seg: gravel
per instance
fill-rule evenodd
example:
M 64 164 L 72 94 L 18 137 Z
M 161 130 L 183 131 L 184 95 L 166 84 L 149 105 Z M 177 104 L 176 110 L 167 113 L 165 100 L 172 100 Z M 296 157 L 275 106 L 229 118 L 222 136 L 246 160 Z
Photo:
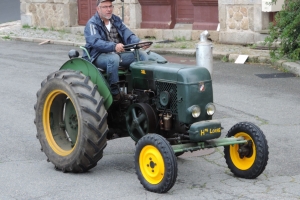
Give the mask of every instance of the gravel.
M 3 37 L 7 38 L 12 36 L 17 37 L 35 38 L 39 38 L 51 40 L 62 40 L 72 42 L 84 43 L 85 41 L 83 34 L 73 34 L 67 31 L 61 30 L 53 30 L 44 28 L 40 28 L 24 26 L 22 28 L 20 21 L 15 21 L 17 22 L 13 22 L 2 24 L 0 24 L 0 35 Z

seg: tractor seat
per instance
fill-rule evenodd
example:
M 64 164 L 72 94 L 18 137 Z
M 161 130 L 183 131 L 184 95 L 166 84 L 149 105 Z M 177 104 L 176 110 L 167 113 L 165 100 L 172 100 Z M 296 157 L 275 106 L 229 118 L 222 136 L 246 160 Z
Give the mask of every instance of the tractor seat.
M 118 69 L 118 75 L 122 75 L 127 73 L 128 71 L 128 69 L 120 66 Z M 104 75 L 102 76 L 107 76 L 106 72 L 107 71 L 100 68 L 96 68 Z
M 121 75 L 126 74 L 128 71 L 128 69 L 124 67 L 121 67 L 121 65 L 118 69 L 118 74 Z M 87 50 L 84 46 L 80 46 L 80 47 L 87 55 L 90 60 L 91 58 L 88 51 Z M 96 68 L 105 76 L 107 76 L 106 71 L 100 68 Z

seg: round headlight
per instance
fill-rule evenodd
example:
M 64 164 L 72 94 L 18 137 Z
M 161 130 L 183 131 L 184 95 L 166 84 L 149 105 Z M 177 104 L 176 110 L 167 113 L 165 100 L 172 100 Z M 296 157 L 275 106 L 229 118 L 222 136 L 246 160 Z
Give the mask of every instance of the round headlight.
M 215 112 L 216 108 L 215 110 L 215 107 L 213 103 L 210 103 L 206 105 L 206 110 L 208 115 L 212 116 Z
M 195 105 L 196 106 L 193 106 L 191 110 L 192 112 L 192 116 L 195 118 L 199 117 L 201 113 L 200 107 Z

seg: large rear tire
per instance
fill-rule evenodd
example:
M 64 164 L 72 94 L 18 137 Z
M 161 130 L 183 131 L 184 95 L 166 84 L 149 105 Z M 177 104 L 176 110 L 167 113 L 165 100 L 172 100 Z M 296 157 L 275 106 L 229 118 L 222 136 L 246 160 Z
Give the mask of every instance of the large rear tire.
M 37 93 L 37 102 L 35 106 L 35 122 L 37 130 L 37 137 L 40 142 L 42 151 L 46 154 L 48 161 L 53 163 L 56 169 L 62 170 L 64 172 L 84 172 L 96 166 L 98 161 L 103 157 L 103 150 L 107 144 L 106 135 L 108 131 L 107 120 L 107 113 L 103 103 L 103 99 L 97 90 L 97 86 L 93 84 L 88 77 L 78 71 L 66 70 L 61 70 L 51 74 L 41 83 L 41 88 Z
M 268 153 L 269 155 L 267 141 L 261 129 L 254 124 L 249 122 L 242 122 L 233 126 L 228 132 L 227 137 L 242 137 L 249 142 L 246 144 L 237 144 L 224 147 L 224 154 L 226 162 L 228 167 L 235 176 L 249 179 L 253 179 L 259 176 L 264 170 L 267 164 L 268 158 Z
M 160 193 L 164 193 L 168 191 L 172 188 L 176 181 L 177 175 L 177 160 L 175 156 L 174 152 L 171 146 L 166 139 L 159 135 L 155 134 L 147 134 L 141 138 L 138 142 L 136 146 L 135 159 L 135 167 L 138 178 L 146 190 L 153 192 Z

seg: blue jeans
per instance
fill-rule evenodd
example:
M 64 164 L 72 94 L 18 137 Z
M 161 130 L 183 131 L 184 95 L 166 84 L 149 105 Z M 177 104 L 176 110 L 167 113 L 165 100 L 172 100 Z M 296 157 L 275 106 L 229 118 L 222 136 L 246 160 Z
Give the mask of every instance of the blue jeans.
M 115 95 L 119 93 L 119 91 L 117 87 L 112 85 L 119 81 L 118 72 L 119 65 L 123 67 L 128 68 L 132 62 L 136 61 L 134 51 L 126 51 L 119 54 L 113 53 L 115 52 L 108 53 L 104 53 L 100 54 L 94 62 L 95 66 L 102 69 L 106 71 L 108 79 L 108 84 L 110 85 L 112 94 Z M 139 50 L 139 53 L 140 61 L 143 61 L 148 60 L 147 54 L 144 50 Z

